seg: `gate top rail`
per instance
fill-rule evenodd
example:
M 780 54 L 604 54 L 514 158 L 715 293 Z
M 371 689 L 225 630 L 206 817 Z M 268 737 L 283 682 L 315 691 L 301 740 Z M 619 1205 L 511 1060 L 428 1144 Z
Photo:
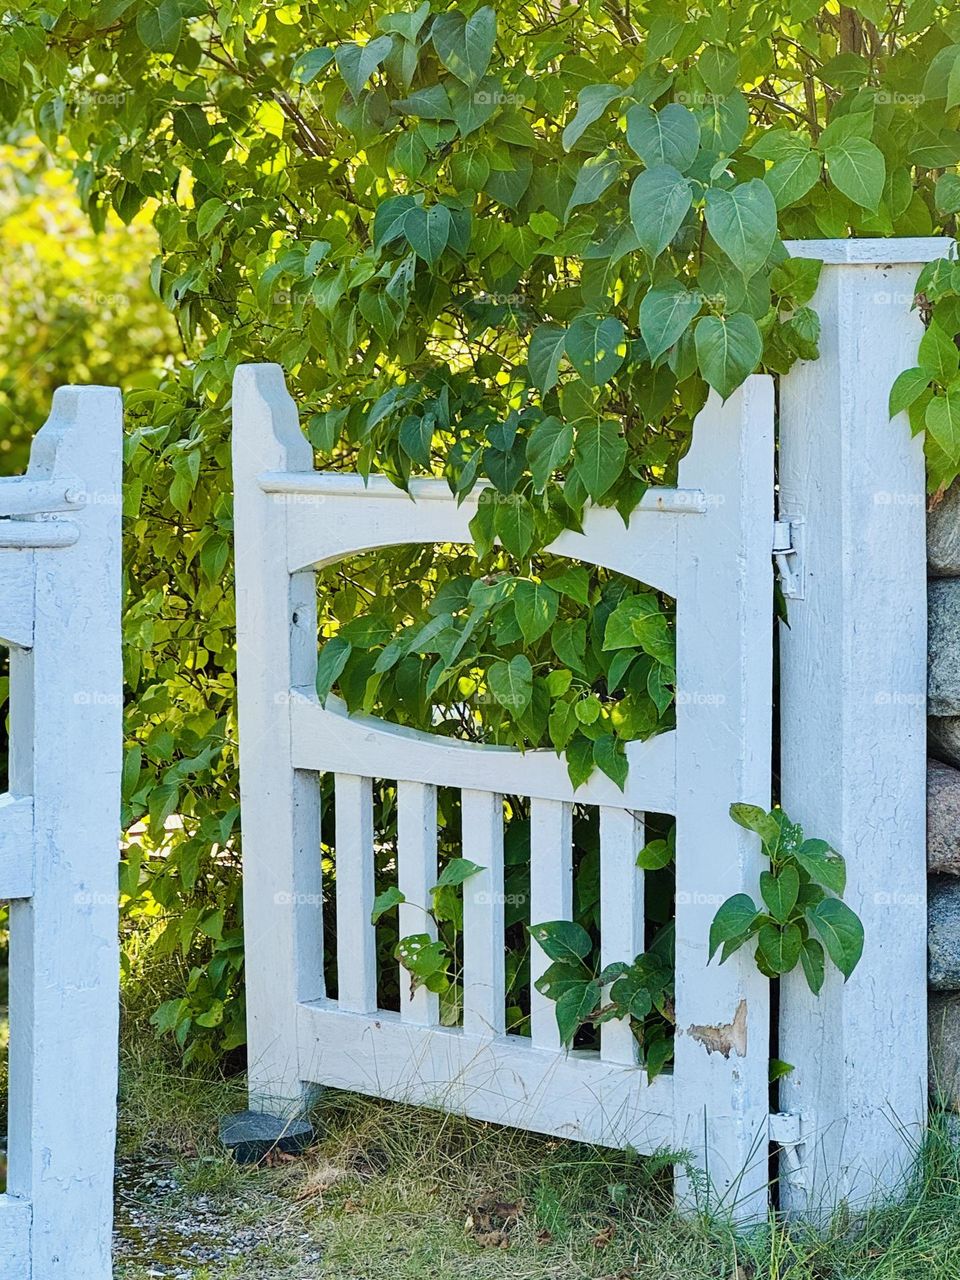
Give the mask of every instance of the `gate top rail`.
M 405 490 L 383 475 L 371 474 L 366 480 L 360 473 L 326 472 L 266 472 L 259 477 L 260 489 L 269 494 L 327 497 L 388 498 L 448 502 L 455 496 L 445 480 L 438 478 L 420 478 L 411 480 Z M 675 488 L 650 486 L 635 510 L 668 514 L 704 514 L 707 509 L 707 496 L 701 488 Z M 490 481 L 480 480 L 461 499 L 461 505 L 476 505 L 484 492 L 497 493 Z

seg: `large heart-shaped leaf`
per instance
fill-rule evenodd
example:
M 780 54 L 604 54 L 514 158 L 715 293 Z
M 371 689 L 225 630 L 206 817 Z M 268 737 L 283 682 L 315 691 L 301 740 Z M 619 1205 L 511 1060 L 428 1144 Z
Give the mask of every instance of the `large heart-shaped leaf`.
M 627 112 L 627 138 L 630 145 L 648 169 L 661 165 L 668 165 L 683 173 L 693 164 L 698 152 L 700 140 L 700 125 L 693 113 L 680 103 L 670 103 L 658 111 L 640 103 Z
M 928 433 L 949 457 L 954 458 L 960 454 L 960 380 L 948 387 L 944 394 L 934 396 L 927 405 L 924 420 Z
M 672 165 L 660 165 L 645 170 L 637 176 L 631 189 L 629 200 L 630 218 L 640 246 L 651 259 L 656 259 L 675 236 L 692 204 L 693 196 L 689 181 Z
M 438 57 L 449 71 L 470 88 L 476 87 L 483 77 L 490 63 L 496 37 L 496 14 L 491 6 L 482 6 L 467 20 L 456 10 L 438 15 L 433 22 L 431 38 Z
M 578 428 L 574 447 L 575 471 L 590 497 L 595 501 L 608 491 L 622 471 L 626 456 L 626 443 L 616 422 L 602 420 L 583 424 Z
M 582 379 L 590 386 L 601 386 L 609 380 L 621 365 L 626 353 L 623 325 L 615 316 L 606 315 L 581 317 L 573 321 L 567 331 L 565 346 L 566 353 Z
M 831 180 L 840 191 L 859 205 L 872 211 L 876 210 L 883 192 L 886 175 L 884 155 L 876 145 L 867 139 L 856 135 L 851 135 L 826 148 L 827 167 Z
M 494 698 L 516 718 L 520 717 L 529 704 L 532 696 L 532 669 L 529 659 L 524 655 L 516 655 L 508 662 L 500 660 L 491 665 L 487 674 L 488 683 Z
M 650 360 L 654 361 L 681 337 L 701 308 L 701 300 L 699 295 L 677 285 L 669 288 L 657 288 L 649 290 L 642 300 L 639 310 L 639 326 Z
M 565 127 L 562 137 L 562 145 L 565 151 L 569 151 L 579 139 L 588 127 L 598 119 L 609 104 L 623 95 L 622 87 L 612 84 L 594 84 L 581 89 L 578 95 L 578 107 L 574 116 Z
M 551 416 L 541 420 L 531 431 L 526 450 L 527 461 L 537 490 L 543 490 L 553 472 L 565 465 L 569 458 L 574 438 L 573 424 L 563 422 L 557 417 Z
M 559 367 L 565 351 L 566 333 L 565 329 L 553 324 L 545 324 L 538 327 L 531 336 L 528 349 L 527 367 L 530 380 L 544 395 L 557 383 Z
M 361 46 L 353 42 L 340 45 L 334 54 L 337 67 L 355 100 L 359 99 L 366 82 L 382 63 L 392 49 L 393 39 L 387 35 L 382 35 Z
M 864 930 L 861 922 L 852 910 L 838 898 L 825 898 L 807 911 L 807 918 L 820 937 L 830 957 L 843 974 L 845 979 L 849 977 L 861 957 L 864 943 Z
M 452 223 L 450 210 L 444 205 L 437 204 L 428 209 L 418 206 L 409 209 L 404 219 L 403 228 L 407 241 L 416 254 L 431 266 L 436 264 L 447 245 L 451 233 Z
M 707 191 L 705 213 L 708 230 L 716 243 L 746 277 L 752 276 L 767 260 L 777 235 L 777 205 L 770 188 L 761 180 L 753 179 L 730 190 L 712 188 Z
M 762 354 L 762 339 L 755 321 L 743 312 L 728 317 L 708 316 L 698 321 L 694 334 L 698 365 L 705 380 L 726 400 L 732 393 L 758 365 Z
M 514 604 L 517 620 L 526 643 L 531 646 L 548 631 L 556 618 L 559 601 L 556 591 L 545 583 L 529 580 L 521 580 L 517 584 L 514 594 Z
M 577 207 L 596 201 L 618 176 L 620 163 L 615 154 L 606 151 L 587 160 L 578 172 L 574 188 L 565 211 L 565 222 Z

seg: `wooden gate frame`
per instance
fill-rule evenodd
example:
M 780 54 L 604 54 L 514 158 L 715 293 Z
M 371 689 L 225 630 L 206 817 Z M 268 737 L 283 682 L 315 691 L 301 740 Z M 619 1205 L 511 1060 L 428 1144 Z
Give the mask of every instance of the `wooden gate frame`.
M 120 646 L 120 587 L 122 410 L 119 390 L 102 387 L 67 387 L 56 391 L 50 418 L 35 438 L 26 475 L 0 480 L 0 637 L 10 650 L 10 737 L 9 794 L 0 797 L 0 898 L 11 900 L 8 1192 L 0 1196 L 0 1272 L 5 1280 L 106 1280 L 110 1279 L 116 1113 L 119 965 L 117 876 L 120 802 L 122 685 Z
M 601 774 L 573 793 L 563 761 L 550 752 L 520 753 L 458 743 L 321 708 L 314 689 L 318 653 L 314 568 L 380 545 L 471 542 L 468 526 L 481 489 L 459 506 L 443 481 L 415 481 L 411 498 L 384 480 L 318 473 L 278 366 L 240 366 L 235 376 L 233 455 L 249 1055 L 252 1104 L 282 1111 L 303 1106 L 305 1085 L 322 1083 L 461 1111 L 476 1117 L 613 1145 L 692 1151 L 691 1177 L 681 1168 L 677 1193 L 684 1204 L 710 1203 L 739 1218 L 754 1218 L 766 1211 L 768 1176 L 768 986 L 745 949 L 722 966 L 706 963 L 710 923 L 719 904 L 735 892 L 754 892 L 762 865 L 757 839 L 729 820 L 731 802 L 769 803 L 773 485 L 773 386 L 770 378 L 755 376 L 723 406 L 714 395 L 698 418 L 677 490 L 651 490 L 625 529 L 616 511 L 590 509 L 582 534 L 564 532 L 550 550 L 624 572 L 677 598 L 678 729 L 627 749 L 631 765 L 624 795 Z M 532 921 L 571 916 L 570 811 L 574 799 L 602 806 L 603 958 L 632 959 L 642 948 L 642 878 L 634 865 L 640 841 L 637 811 L 677 813 L 677 1042 L 675 1068 L 648 1085 L 619 1026 L 606 1027 L 599 1056 L 560 1051 L 552 1005 L 534 992 L 531 1039 L 503 1035 L 495 996 L 502 960 L 484 939 L 503 933 L 497 899 L 502 853 L 498 792 L 533 796 Z M 465 854 L 488 868 L 487 881 L 465 895 L 465 1028 L 441 1028 L 427 992 L 420 992 L 397 1016 L 377 1009 L 370 908 L 374 899 L 370 777 L 398 779 L 400 886 L 412 902 L 425 903 L 436 872 L 434 786 L 466 788 Z M 338 873 L 339 965 L 340 1003 L 324 998 L 317 773 L 337 773 Z M 401 910 L 400 931 L 423 932 L 423 915 Z

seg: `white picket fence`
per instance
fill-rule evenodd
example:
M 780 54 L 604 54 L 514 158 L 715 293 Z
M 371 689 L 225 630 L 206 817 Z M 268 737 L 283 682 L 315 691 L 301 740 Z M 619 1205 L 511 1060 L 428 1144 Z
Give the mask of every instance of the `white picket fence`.
M 822 358 L 781 379 L 779 523 L 774 526 L 773 383 L 755 376 L 723 406 L 713 396 L 699 417 L 676 490 L 653 490 L 624 529 L 615 512 L 589 510 L 583 534 L 563 533 L 551 551 L 628 574 L 677 598 L 677 730 L 630 748 L 626 791 L 597 776 L 574 793 L 557 757 L 459 743 L 345 713 L 334 697 L 323 708 L 316 697 L 317 615 L 314 569 L 371 549 L 405 543 L 466 543 L 477 494 L 459 508 L 442 481 L 414 481 L 409 498 L 382 479 L 316 472 L 278 366 L 241 366 L 234 387 L 234 481 L 250 1087 L 254 1105 L 276 1110 L 303 1106 L 309 1085 L 329 1085 L 607 1145 L 690 1151 L 694 1176 L 678 1172 L 679 1202 L 691 1206 L 709 1186 L 712 1205 L 745 1220 L 767 1208 L 770 1143 L 780 1150 L 781 1204 L 796 1214 L 902 1187 L 925 1116 L 924 637 L 924 474 L 921 448 L 903 421 L 887 423 L 886 396 L 895 373 L 913 363 L 921 325 L 910 309 L 919 263 L 948 251 L 947 241 L 796 243 L 790 252 L 827 261 L 815 305 L 823 317 Z M 673 1069 L 648 1083 L 624 1025 L 604 1026 L 599 1053 L 560 1049 L 552 1004 L 532 991 L 531 1036 L 504 1034 L 502 795 L 530 797 L 531 923 L 572 915 L 571 804 L 600 807 L 602 959 L 630 959 L 643 948 L 642 881 L 635 865 L 644 811 L 676 814 L 676 1054 Z M 845 986 L 832 974 L 818 1002 L 791 976 L 779 986 L 779 1042 L 770 1040 L 770 989 L 747 952 L 707 965 L 707 933 L 718 903 L 737 891 L 755 894 L 762 865 L 757 843 L 726 816 L 734 799 L 764 805 L 770 800 L 772 555 L 775 546 L 791 600 L 781 653 L 781 790 L 786 811 L 845 853 L 850 873 L 846 898 L 865 922 L 867 941 L 861 965 Z M 461 789 L 464 855 L 485 868 L 464 886 L 464 1006 L 462 1027 L 440 1027 L 436 1000 L 421 989 L 395 1013 L 378 1008 L 373 928 L 374 850 L 372 783 L 377 778 L 398 784 L 398 884 L 411 906 L 400 908 L 400 934 L 420 933 L 437 869 L 436 787 Z M 319 775 L 335 774 L 337 1001 L 324 993 Z M 766 1073 L 772 1053 L 796 1065 L 771 1108 Z M 547 963 L 534 943 L 534 978 Z
M 9 793 L 0 798 L 0 899 L 10 902 L 10 1001 L 8 1175 L 6 1194 L 0 1195 L 0 1275 L 5 1280 L 109 1280 L 116 1103 L 119 959 L 117 873 L 121 752 L 120 547 L 121 403 L 116 388 L 62 388 L 55 395 L 51 416 L 34 441 L 26 476 L 0 479 L 0 640 L 10 650 L 10 740 Z

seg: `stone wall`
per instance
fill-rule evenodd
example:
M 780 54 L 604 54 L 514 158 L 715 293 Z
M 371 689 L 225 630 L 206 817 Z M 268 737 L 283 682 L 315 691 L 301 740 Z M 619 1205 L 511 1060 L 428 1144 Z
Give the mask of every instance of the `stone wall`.
M 927 852 L 929 879 L 928 892 L 930 1077 L 931 1095 L 955 1112 L 960 1111 L 960 485 L 955 485 L 927 516 L 929 637 L 928 652 L 928 819 Z

